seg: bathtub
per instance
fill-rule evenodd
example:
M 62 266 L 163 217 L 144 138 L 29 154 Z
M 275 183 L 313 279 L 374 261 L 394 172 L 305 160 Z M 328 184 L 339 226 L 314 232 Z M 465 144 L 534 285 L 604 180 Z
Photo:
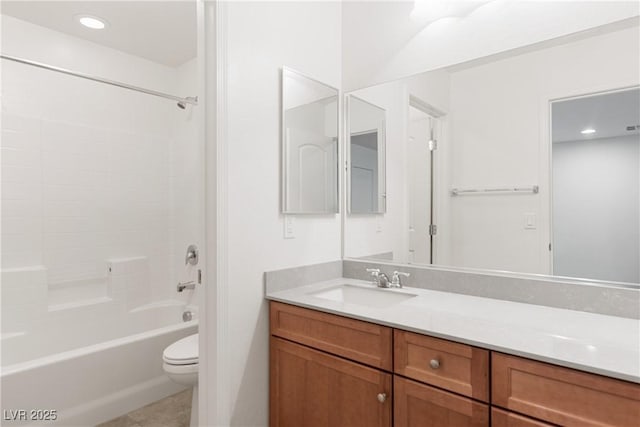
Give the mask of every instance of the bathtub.
M 120 323 L 103 330 L 81 325 L 71 329 L 59 340 L 47 337 L 48 329 L 62 326 L 54 322 L 31 333 L 20 332 L 4 333 L 2 339 L 2 367 L 0 375 L 1 425 L 6 426 L 52 425 L 92 427 L 184 389 L 184 387 L 173 383 L 165 376 L 162 367 L 162 352 L 164 348 L 180 338 L 197 332 L 197 318 L 187 322 L 182 322 L 182 313 L 188 308 L 184 302 L 169 300 L 146 305 L 129 311 Z M 38 356 L 45 348 L 62 350 L 49 355 Z M 83 344 L 80 348 L 64 350 L 72 342 Z M 46 422 L 39 418 L 50 418 Z

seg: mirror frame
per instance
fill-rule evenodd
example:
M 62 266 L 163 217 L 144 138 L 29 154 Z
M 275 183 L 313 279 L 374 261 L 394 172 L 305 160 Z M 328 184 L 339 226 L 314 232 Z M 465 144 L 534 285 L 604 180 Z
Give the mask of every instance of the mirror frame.
M 280 200 L 280 214 L 285 215 L 334 215 L 340 213 L 340 185 L 341 180 L 340 167 L 341 128 L 340 124 L 341 118 L 341 110 L 340 105 L 341 93 L 340 89 L 311 77 L 294 69 L 283 65 L 280 70 L 280 156 L 280 177 L 281 183 Z M 336 148 L 335 152 L 336 158 L 335 169 L 336 185 L 334 199 L 334 203 L 335 209 L 331 209 L 322 211 L 307 211 L 287 210 L 286 204 L 287 184 L 287 172 L 286 168 L 287 160 L 287 155 L 285 147 L 285 111 L 284 98 L 285 86 L 284 84 L 286 72 L 294 74 L 321 85 L 333 90 L 336 92 Z
M 387 183 L 386 166 L 387 162 L 386 158 L 387 154 L 387 130 L 386 126 L 387 118 L 387 110 L 355 95 L 351 94 L 344 94 L 345 116 L 345 129 L 346 151 L 345 155 L 346 165 L 345 171 L 346 199 L 347 213 L 350 215 L 378 215 L 385 214 L 387 210 Z M 377 211 L 365 212 L 352 212 L 351 196 L 352 194 L 351 187 L 351 110 L 352 99 L 356 99 L 359 101 L 381 110 L 384 114 L 382 122 L 382 136 L 379 140 L 378 152 L 380 157 L 378 161 L 379 165 L 382 158 L 381 171 L 378 172 L 378 178 L 382 173 L 383 182 L 382 188 L 378 188 L 378 196 L 382 201 L 382 205 Z

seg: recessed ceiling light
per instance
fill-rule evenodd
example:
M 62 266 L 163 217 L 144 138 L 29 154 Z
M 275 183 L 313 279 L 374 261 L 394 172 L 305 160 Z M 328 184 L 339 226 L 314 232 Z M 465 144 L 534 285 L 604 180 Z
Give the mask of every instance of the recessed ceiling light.
M 592 128 L 587 128 L 583 130 L 582 129 L 581 133 L 586 135 L 588 134 L 592 134 L 596 132 L 596 130 Z
M 85 27 L 92 29 L 102 29 L 106 28 L 108 24 L 106 20 L 95 16 L 88 15 L 82 14 L 84 15 L 76 15 L 75 18 L 79 23 Z

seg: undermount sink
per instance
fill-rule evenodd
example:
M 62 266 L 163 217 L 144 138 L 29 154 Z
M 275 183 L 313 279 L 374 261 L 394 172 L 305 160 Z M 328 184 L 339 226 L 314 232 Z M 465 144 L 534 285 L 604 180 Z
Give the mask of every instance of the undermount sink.
M 327 300 L 375 308 L 386 308 L 410 299 L 418 295 L 408 293 L 400 292 L 390 289 L 372 288 L 345 284 L 308 294 L 311 296 Z

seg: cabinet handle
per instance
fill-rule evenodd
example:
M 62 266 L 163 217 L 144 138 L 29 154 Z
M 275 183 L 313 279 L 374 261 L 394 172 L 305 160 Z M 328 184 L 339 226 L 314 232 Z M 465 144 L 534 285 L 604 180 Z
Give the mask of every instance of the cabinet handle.
M 430 365 L 432 369 L 438 369 L 440 367 L 440 363 L 437 359 L 433 359 L 430 361 Z
M 386 393 L 379 393 L 377 396 L 377 400 L 381 403 L 383 403 L 385 402 L 387 397 Z

